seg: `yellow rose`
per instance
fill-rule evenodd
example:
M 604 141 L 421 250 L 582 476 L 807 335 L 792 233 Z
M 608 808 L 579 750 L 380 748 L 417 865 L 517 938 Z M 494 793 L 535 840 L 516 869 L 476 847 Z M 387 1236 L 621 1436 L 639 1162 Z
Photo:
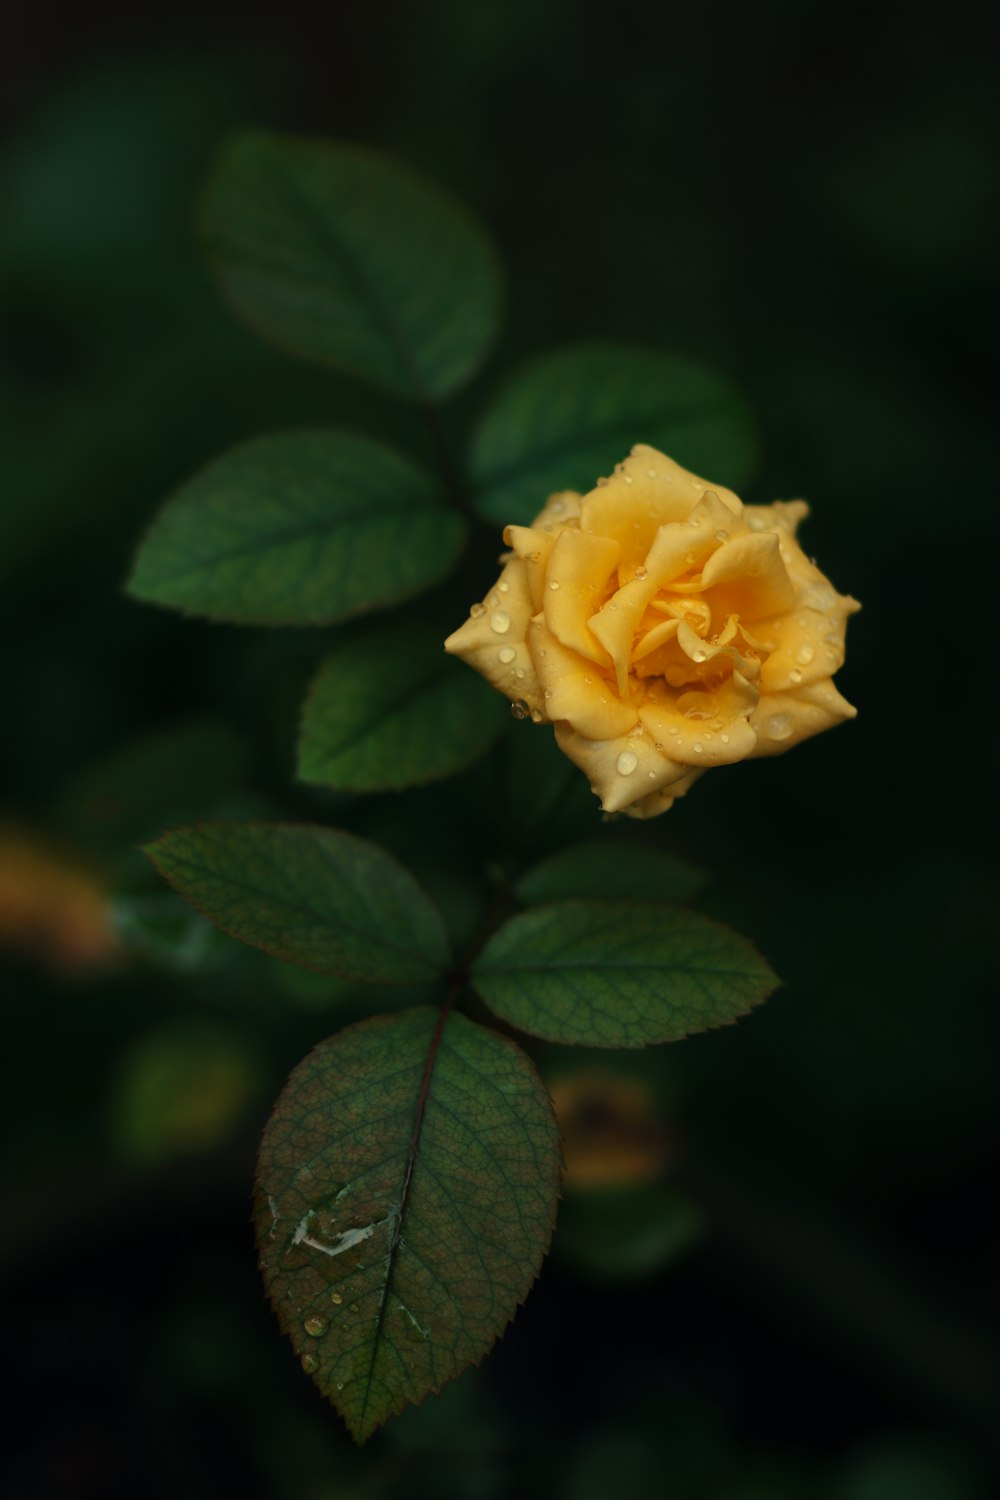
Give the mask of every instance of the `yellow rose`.
M 664 811 L 709 767 L 781 752 L 855 714 L 831 680 L 843 662 L 846 618 L 861 606 L 836 592 L 795 541 L 795 528 L 808 511 L 802 500 L 747 507 L 732 492 L 699 479 L 653 448 L 638 444 L 613 475 L 583 497 L 571 491 L 552 496 L 531 527 L 507 526 L 503 570 L 495 586 L 444 646 L 465 659 L 536 722 L 551 721 L 559 747 L 587 776 L 605 811 L 646 818 Z

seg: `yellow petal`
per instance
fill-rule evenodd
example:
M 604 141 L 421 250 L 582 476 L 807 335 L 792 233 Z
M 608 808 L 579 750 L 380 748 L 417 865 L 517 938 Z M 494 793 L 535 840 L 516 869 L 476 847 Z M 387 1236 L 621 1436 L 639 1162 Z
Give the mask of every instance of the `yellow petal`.
M 752 621 L 780 614 L 794 606 L 796 594 L 782 558 L 778 539 L 775 534 L 762 532 L 740 536 L 722 544 L 706 563 L 702 576 L 702 585 L 706 593 L 711 590 L 710 601 L 720 616 L 738 614 L 741 620 Z
M 753 754 L 758 736 L 749 719 L 758 701 L 757 691 L 740 673 L 734 673 L 723 685 L 709 693 L 695 689 L 678 693 L 670 693 L 662 689 L 650 692 L 640 710 L 640 719 L 654 739 L 676 762 L 699 767 L 733 763 Z
M 625 694 L 634 636 L 656 588 L 653 579 L 635 577 L 618 590 L 588 622 L 590 631 L 607 653 L 613 664 L 620 694 Z
M 583 497 L 581 513 L 581 527 L 585 534 L 614 538 L 620 545 L 623 565 L 630 571 L 644 561 L 661 525 L 686 520 L 706 488 L 703 483 L 657 450 L 638 444 L 629 456 L 605 482 Z
M 524 700 L 531 709 L 543 709 L 542 693 L 527 640 L 532 614 L 531 601 L 526 564 L 516 556 L 507 563 L 494 587 L 481 604 L 474 606 L 469 619 L 444 642 L 444 650 L 460 657 L 481 674 L 498 690 L 513 701 Z
M 637 721 L 637 707 L 623 702 L 617 695 L 613 683 L 590 662 L 562 644 L 548 628 L 542 616 L 535 616 L 530 629 L 530 647 L 543 697 L 543 711 L 550 720 L 566 720 L 588 738 L 602 740 L 627 732 Z
M 545 574 L 555 539 L 555 533 L 539 529 L 508 524 L 503 533 L 504 541 L 524 563 L 532 605 L 532 613 L 537 613 L 543 606 Z
M 602 666 L 608 665 L 608 655 L 589 629 L 588 621 L 604 601 L 619 559 L 619 547 L 615 541 L 599 536 L 589 536 L 573 529 L 558 533 L 547 567 L 543 609 L 548 630 L 564 645 Z
M 674 789 L 679 782 L 688 778 L 691 767 L 677 763 L 654 748 L 647 735 L 620 735 L 601 740 L 581 735 L 569 725 L 557 724 L 554 732 L 560 749 L 587 775 L 592 790 L 601 800 L 602 809 L 608 813 L 628 811 L 636 804 L 650 798 L 658 803 L 654 811 L 665 811 L 677 793 Z
M 755 757 L 781 754 L 808 738 L 846 720 L 856 717 L 856 710 L 835 688 L 831 678 L 824 678 L 799 691 L 762 695 L 751 721 L 757 731 L 757 744 L 753 753 Z

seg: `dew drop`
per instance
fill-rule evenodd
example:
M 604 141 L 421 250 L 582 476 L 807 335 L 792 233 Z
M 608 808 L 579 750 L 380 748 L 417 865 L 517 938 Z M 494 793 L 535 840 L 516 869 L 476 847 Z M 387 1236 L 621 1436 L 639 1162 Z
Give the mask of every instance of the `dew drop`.
M 516 656 L 516 650 L 509 646 L 501 649 L 498 653 L 498 658 L 501 663 L 506 665 L 513 661 Z
M 489 602 L 490 607 L 495 609 L 500 604 L 499 595 L 495 592 L 490 595 Z
M 730 744 L 730 737 L 727 733 L 723 733 L 720 735 L 720 739 L 723 744 Z
M 316 1373 L 319 1368 L 319 1360 L 312 1353 L 305 1353 L 301 1359 L 301 1366 L 305 1373 L 311 1375 Z
M 715 539 L 723 543 L 729 539 L 729 532 L 725 529 L 718 529 L 715 533 Z
M 700 650 L 695 650 L 692 654 L 692 659 L 696 662 L 700 663 L 705 661 L 707 658 L 707 652 Z
M 803 674 L 799 669 L 795 669 L 789 672 L 789 679 L 793 684 L 798 685 L 803 681 Z
M 557 591 L 560 587 L 560 583 L 556 580 L 551 580 L 549 583 L 549 589 L 553 591 Z
M 479 603 L 471 605 L 470 612 L 471 617 L 477 619 L 482 617 L 486 612 L 485 604 Z
M 828 583 L 817 583 L 811 585 L 804 590 L 800 596 L 799 601 L 802 606 L 824 612 L 833 608 L 836 602 L 836 593 Z
M 656 778 L 656 772 L 652 770 L 648 772 L 648 779 L 655 780 Z
M 522 700 L 518 700 L 511 703 L 511 711 L 512 717 L 518 720 L 522 720 L 527 719 L 530 715 L 530 710 L 527 704 Z
M 561 500 L 554 500 L 550 507 L 552 515 L 560 515 L 564 513 L 565 509 L 565 503 Z
M 311 1337 L 321 1337 L 325 1332 L 328 1325 L 326 1318 L 318 1316 L 311 1316 L 304 1321 L 303 1327 L 306 1333 Z
M 629 776 L 634 772 L 638 764 L 638 757 L 633 751 L 623 751 L 618 756 L 616 762 L 616 769 L 618 773 L 623 776 Z
M 657 472 L 654 467 L 647 469 L 647 477 L 651 479 L 655 478 Z
M 662 742 L 655 742 L 655 747 L 656 751 L 661 752 L 664 750 L 664 746 Z
M 548 689 L 544 689 L 544 697 L 546 701 L 550 700 L 552 697 L 552 690 Z
M 608 482 L 608 478 L 606 476 L 602 476 L 597 479 L 596 484 L 597 487 L 603 487 L 607 486 Z
M 343 1390 L 344 1386 L 344 1382 L 340 1381 L 336 1383 L 336 1388 L 338 1391 Z
M 647 570 L 644 566 L 640 566 L 635 571 L 634 577 L 639 580 L 643 580 L 647 578 Z
M 519 679 L 523 679 L 525 675 L 524 669 L 520 668 L 516 668 L 514 672 L 515 678 Z
M 634 478 L 626 473 L 623 477 L 625 483 L 630 485 L 634 483 Z
M 509 592 L 509 585 L 506 581 L 501 581 L 498 585 L 498 589 L 500 593 L 505 593 Z
M 808 665 L 813 659 L 815 655 L 815 647 L 810 644 L 804 644 L 797 650 L 795 658 L 798 663 L 802 665 Z
M 348 1308 L 349 1312 L 356 1314 L 359 1309 L 357 1303 L 351 1303 Z
M 533 709 L 531 712 L 531 718 L 533 723 L 538 724 L 544 721 L 544 716 L 540 709 Z
M 331 1294 L 331 1302 L 335 1305 L 340 1306 L 343 1302 L 343 1295 L 338 1291 L 333 1291 Z
M 765 723 L 765 731 L 768 737 L 778 742 L 788 738 L 792 734 L 793 724 L 791 715 L 784 713 L 777 713 L 770 716 Z
M 490 625 L 493 631 L 498 634 L 504 634 L 509 630 L 511 621 L 508 613 L 503 610 L 496 610 L 492 615 L 490 619 Z
M 695 742 L 693 745 L 693 749 L 695 753 L 702 753 L 704 749 L 703 743 L 699 742 Z

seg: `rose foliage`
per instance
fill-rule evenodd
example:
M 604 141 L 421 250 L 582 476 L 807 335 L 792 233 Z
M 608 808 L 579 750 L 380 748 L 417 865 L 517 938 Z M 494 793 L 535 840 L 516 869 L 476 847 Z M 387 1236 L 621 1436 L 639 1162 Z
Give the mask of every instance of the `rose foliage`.
M 182 903 L 183 923 L 170 907 L 141 960 L 169 959 L 170 933 L 203 919 L 242 945 L 239 983 L 267 994 L 317 995 L 338 1011 L 336 1030 L 291 1073 L 262 1141 L 254 1211 L 264 1284 L 302 1365 L 359 1439 L 480 1360 L 523 1301 L 548 1250 L 559 1199 L 560 1133 L 546 1086 L 552 1048 L 641 1048 L 728 1024 L 760 1004 L 776 976 L 748 939 L 689 907 L 706 874 L 657 845 L 656 832 L 632 824 L 609 835 L 564 757 L 529 723 L 511 723 L 498 698 L 440 647 L 469 583 L 457 579 L 479 518 L 526 519 L 554 484 L 582 487 L 635 437 L 648 436 L 677 457 L 641 445 L 590 492 L 553 494 L 532 525 L 509 525 L 503 573 L 447 644 L 515 705 L 515 717 L 553 725 L 558 746 L 583 769 L 606 810 L 646 819 L 671 805 L 707 767 L 775 753 L 854 714 L 831 681 L 842 663 L 846 618 L 857 606 L 836 593 L 793 538 L 802 502 L 746 508 L 723 483 L 706 484 L 680 463 L 742 488 L 756 449 L 746 404 L 722 376 L 675 355 L 608 344 L 572 346 L 517 371 L 488 397 L 467 431 L 440 407 L 487 362 L 502 305 L 499 262 L 487 236 L 461 207 L 401 165 L 373 152 L 252 132 L 224 145 L 203 204 L 204 248 L 230 305 L 261 337 L 357 384 L 360 432 L 302 424 L 223 453 L 178 491 L 149 528 L 130 579 L 130 594 L 145 602 L 243 629 L 268 626 L 268 647 L 243 667 L 256 683 L 274 661 L 275 693 L 288 726 L 287 687 L 311 654 L 313 681 L 299 729 L 297 806 L 311 821 L 287 821 L 281 788 L 263 807 L 225 772 L 223 794 L 179 815 L 205 819 L 174 828 L 173 747 L 141 766 L 142 787 L 163 793 L 143 822 L 146 853 Z M 651 1195 L 587 1252 L 669 1257 L 699 1219 L 667 1182 L 641 1184 Z M 236 942 L 205 944 L 174 954 L 174 963 L 223 962 Z

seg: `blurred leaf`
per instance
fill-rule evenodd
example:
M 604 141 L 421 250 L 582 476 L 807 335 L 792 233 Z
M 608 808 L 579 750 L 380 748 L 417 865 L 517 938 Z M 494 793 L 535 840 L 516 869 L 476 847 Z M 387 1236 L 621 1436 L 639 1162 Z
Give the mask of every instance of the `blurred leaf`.
M 986 1500 L 987 1491 L 963 1457 L 947 1451 L 932 1441 L 906 1440 L 897 1442 L 883 1441 L 878 1448 L 855 1460 L 850 1475 L 835 1491 L 835 1500 Z
M 347 833 L 305 824 L 217 822 L 177 829 L 144 848 L 162 875 L 200 911 L 225 932 L 278 957 L 343 978 L 389 984 L 417 983 L 437 977 L 448 962 L 448 946 L 442 919 L 412 875 L 377 846 Z
M 213 925 L 172 892 L 162 890 L 151 894 L 121 896 L 112 901 L 111 910 L 115 936 L 123 952 L 142 959 L 162 970 L 179 974 L 201 973 L 225 966 L 232 954 L 231 946 Z
M 553 1246 L 557 1257 L 571 1268 L 589 1277 L 621 1281 L 651 1276 L 698 1243 L 703 1231 L 703 1218 L 697 1207 L 685 1196 L 657 1183 L 633 1187 L 568 1192 L 560 1210 L 559 1233 Z
M 578 898 L 655 900 L 669 903 L 689 900 L 701 892 L 708 882 L 709 875 L 678 857 L 649 846 L 611 837 L 590 840 L 559 851 L 544 859 L 516 881 L 514 889 L 520 900 L 530 905 L 556 900 Z
M 640 1047 L 730 1023 L 764 999 L 779 981 L 746 938 L 693 912 L 631 902 L 567 901 L 516 915 L 493 935 L 472 968 L 476 987 L 495 1014 L 524 1031 L 549 1040 L 581 1045 Z
M 454 774 L 482 755 L 502 729 L 506 715 L 502 699 L 482 681 L 445 655 L 439 631 L 395 623 L 346 643 L 324 662 L 305 706 L 297 772 L 303 781 L 327 785 L 341 791 L 371 791 L 412 786 Z
M 753 424 L 743 398 L 730 383 L 698 363 L 673 355 L 615 343 L 589 342 L 564 347 L 540 357 L 512 377 L 493 400 L 475 433 L 469 462 L 480 514 L 500 525 L 531 522 L 552 492 L 568 490 L 588 491 L 640 442 L 650 444 L 710 481 L 740 490 L 752 475 L 758 453 Z
M 210 618 L 244 624 L 321 625 L 402 600 L 429 587 L 451 569 L 461 549 L 466 529 L 461 518 L 448 510 L 444 497 L 432 477 L 403 456 L 364 437 L 313 430 L 264 435 L 222 456 L 186 483 L 159 513 L 140 551 L 127 588 L 134 597 Z
M 225 724 L 207 721 L 158 729 L 140 736 L 86 766 L 67 786 L 61 799 L 62 819 L 88 845 L 122 857 L 125 847 L 146 839 L 183 820 L 250 812 L 256 799 L 248 792 L 250 756 L 247 744 Z
M 202 219 L 203 240 L 231 304 L 259 334 L 293 353 L 343 369 L 397 395 L 424 403 L 443 397 L 464 382 L 480 364 L 495 335 L 500 309 L 500 272 L 492 246 L 475 221 L 446 194 L 394 160 L 367 149 L 249 131 L 232 137 L 224 146 L 206 196 Z
M 529 1059 L 511 1041 L 453 1014 L 443 1023 L 435 1009 L 422 1008 L 353 1025 L 315 1049 L 291 1075 L 262 1141 L 255 1204 L 258 1239 L 269 1296 L 306 1370 L 341 1412 L 356 1439 L 363 1442 L 389 1416 L 440 1387 L 485 1353 L 517 1309 L 536 1277 L 553 1228 L 559 1180 L 558 1136 L 548 1097 Z
M 244 1036 L 218 1023 L 199 1020 L 175 1020 L 134 1042 L 124 1053 L 111 1097 L 112 1134 L 116 1147 L 124 1157 L 140 1165 L 217 1147 L 233 1137 L 260 1085 L 259 1061 Z

